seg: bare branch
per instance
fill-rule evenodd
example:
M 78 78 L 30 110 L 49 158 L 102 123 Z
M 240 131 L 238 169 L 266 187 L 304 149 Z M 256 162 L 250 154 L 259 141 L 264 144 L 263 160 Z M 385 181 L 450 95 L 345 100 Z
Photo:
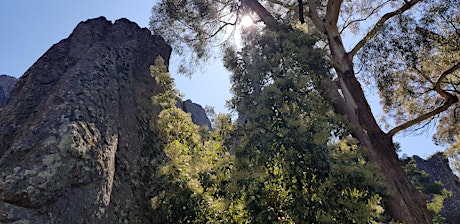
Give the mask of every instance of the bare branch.
M 425 79 L 425 80 L 433 85 L 435 85 L 435 83 L 427 76 L 426 76 L 424 72 L 414 66 L 413 69 L 417 72 L 419 72 L 417 73 Z
M 349 56 L 352 58 L 362 47 L 368 41 L 376 35 L 378 31 L 382 28 L 383 24 L 391 18 L 397 15 L 399 15 L 408 10 L 422 0 L 410 0 L 412 1 L 407 1 L 402 7 L 392 12 L 387 13 L 379 19 L 379 20 L 372 29 L 368 32 L 364 38 L 359 41 L 353 49 L 349 52 Z
M 348 27 L 354 23 L 361 22 L 366 20 L 376 13 L 379 10 L 385 5 L 389 2 L 389 1 L 390 0 L 386 1 L 374 8 L 368 15 L 358 19 L 350 21 L 349 23 L 345 22 L 344 25 L 340 31 L 341 34 L 347 27 Z
M 268 2 L 279 5 L 283 7 L 292 9 L 296 11 L 297 13 L 298 11 L 298 10 L 294 5 L 286 4 L 285 2 L 278 0 L 267 0 Z
M 220 21 L 224 24 L 218 28 L 214 33 L 210 34 L 208 34 L 208 38 L 212 38 L 216 36 L 220 31 L 229 25 L 234 26 L 235 26 L 237 22 L 237 18 L 236 21 L 232 23 L 222 21 Z

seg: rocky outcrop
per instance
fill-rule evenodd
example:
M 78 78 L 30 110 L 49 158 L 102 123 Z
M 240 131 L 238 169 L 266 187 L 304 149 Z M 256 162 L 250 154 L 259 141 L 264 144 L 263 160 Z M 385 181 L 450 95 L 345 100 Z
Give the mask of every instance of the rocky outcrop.
M 17 81 L 18 80 L 14 77 L 6 75 L 0 75 L 0 107 L 5 104 L 9 96 L 9 94 L 16 83 Z
M 51 47 L 21 78 L 12 91 L 9 100 L 0 113 L 0 223 L 153 223 L 155 218 L 150 209 L 149 201 L 153 191 L 159 184 L 152 177 L 162 157 L 161 145 L 154 130 L 149 129 L 153 115 L 160 110 L 152 105 L 151 97 L 161 91 L 150 74 L 149 67 L 159 55 L 168 62 L 171 50 L 161 37 L 151 35 L 149 30 L 141 28 L 124 18 L 113 23 L 102 17 L 80 23 L 69 37 Z
M 201 105 L 194 103 L 190 100 L 185 100 L 187 101 L 178 101 L 177 105 L 176 106 L 181 109 L 185 112 L 190 114 L 193 122 L 199 126 L 205 126 L 211 129 L 211 123 L 205 111 Z
M 443 187 L 452 192 L 453 196 L 444 200 L 443 209 L 440 214 L 445 217 L 447 222 L 453 224 L 460 223 L 460 182 L 458 177 L 454 174 L 449 166 L 449 162 L 442 152 L 438 152 L 426 160 L 423 159 L 417 156 L 413 157 L 416 162 L 417 169 L 422 170 L 429 174 L 430 183 L 434 183 L 436 181 L 442 181 Z

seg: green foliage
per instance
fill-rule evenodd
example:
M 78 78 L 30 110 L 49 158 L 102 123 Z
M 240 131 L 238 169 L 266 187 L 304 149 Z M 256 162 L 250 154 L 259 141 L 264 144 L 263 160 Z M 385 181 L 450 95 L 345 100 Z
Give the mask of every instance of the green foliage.
M 164 93 L 154 97 L 153 102 L 164 107 L 158 117 L 157 127 L 163 133 L 163 139 L 166 143 L 164 149 L 167 159 L 160 169 L 160 173 L 165 183 L 164 189 L 151 199 L 152 207 L 158 215 L 157 223 L 243 223 L 246 218 L 244 206 L 241 201 L 237 199 L 229 201 L 227 196 L 226 187 L 230 181 L 230 175 L 233 165 L 233 158 L 225 148 L 223 134 L 232 130 L 231 118 L 227 115 L 216 115 L 214 131 L 202 130 L 192 122 L 190 115 L 176 107 L 177 92 L 174 88 L 173 81 L 166 71 L 161 59 L 156 59 L 156 65 L 151 68 L 152 75 L 156 78 L 158 84 L 164 88 Z M 199 133 L 207 133 L 202 135 Z
M 460 174 L 460 134 L 459 134 L 454 138 L 456 142 L 450 145 L 449 147 L 444 153 L 450 160 L 452 166 L 457 174 L 457 175 Z
M 418 13 L 406 13 L 396 17 L 384 26 L 373 40 L 369 42 L 358 55 L 364 68 L 376 84 L 387 116 L 394 119 L 396 124 L 401 124 L 433 111 L 447 102 L 446 95 L 450 94 L 455 98 L 460 98 L 460 73 L 458 68 L 460 59 L 460 17 L 459 12 L 460 0 L 433 0 L 419 3 L 413 10 Z M 424 121 L 413 127 L 409 131 L 421 131 L 425 127 L 437 124 L 437 132 L 433 137 L 436 143 L 442 145 L 449 145 L 446 153 L 456 170 L 460 171 L 460 104 L 457 102 L 441 113 Z
M 460 80 L 458 71 L 459 51 L 459 0 L 409 1 L 348 1 L 304 1 L 305 17 L 315 18 L 317 11 L 316 27 L 310 21 L 295 28 L 279 29 L 277 33 L 272 33 L 258 27 L 250 30 L 244 40 L 244 48 L 241 52 L 239 48 L 227 49 L 225 65 L 233 71 L 233 89 L 235 96 L 230 104 L 239 114 L 242 126 L 233 131 L 224 131 L 236 136 L 236 140 L 230 137 L 221 137 L 233 151 L 238 160 L 232 173 L 232 179 L 240 180 L 236 186 L 245 186 L 253 192 L 249 194 L 234 190 L 234 197 L 245 203 L 251 215 L 251 221 L 258 222 L 272 216 L 288 220 L 296 219 L 298 214 L 289 210 L 295 207 L 292 201 L 296 197 L 309 202 L 304 205 L 314 211 L 322 206 L 323 201 L 317 199 L 322 192 L 315 192 L 327 182 L 334 172 L 334 150 L 325 146 L 331 134 L 345 138 L 347 124 L 340 123 L 327 104 L 328 96 L 317 93 L 325 89 L 316 88 L 322 79 L 333 79 L 323 53 L 312 46 L 324 46 L 339 72 L 345 65 L 353 66 L 351 62 L 356 50 L 361 61 L 359 68 L 364 68 L 364 76 L 374 81 L 381 97 L 385 112 L 396 125 L 411 121 L 412 131 L 417 131 L 439 118 L 438 129 L 435 139 L 438 143 L 452 144 L 448 154 L 458 166 L 460 153 L 459 140 L 460 126 L 458 120 L 460 111 L 458 102 L 441 113 L 435 111 L 446 103 L 446 96 L 460 97 Z M 162 0 L 154 7 L 151 25 L 153 31 L 167 38 L 178 52 L 187 55 L 186 49 L 192 49 L 191 61 L 195 62 L 212 54 L 211 48 L 216 43 L 229 43 L 221 38 L 232 32 L 226 28 L 237 24 L 241 14 L 248 13 L 241 5 L 245 1 L 173 0 Z M 268 11 L 258 10 L 258 15 L 269 14 L 287 28 L 299 19 L 298 1 L 257 1 Z M 376 37 L 372 30 L 346 57 L 337 52 L 343 46 L 336 34 L 358 33 L 365 26 L 387 16 L 392 17 L 387 21 L 376 25 Z M 352 188 L 345 191 L 353 199 L 362 194 L 371 201 L 379 190 L 370 190 L 366 195 L 360 187 L 356 193 Z M 317 43 L 317 39 L 302 33 L 316 29 L 324 34 L 329 43 Z M 292 179 L 294 174 L 292 170 L 309 169 L 308 176 L 294 183 Z M 308 200 L 299 196 L 303 187 L 290 188 L 297 183 L 306 186 Z M 320 222 L 331 221 L 330 215 L 306 215 L 317 218 Z M 345 74 L 344 79 L 355 81 L 355 74 Z M 328 30 L 324 30 L 322 21 L 332 22 Z M 384 13 L 400 8 L 393 17 L 390 13 L 380 17 Z M 359 107 L 367 107 L 364 98 Z M 400 14 L 405 6 L 412 9 Z M 333 28 L 338 18 L 338 30 Z M 349 217 L 355 217 L 356 213 L 351 212 Z M 453 72 L 445 74 L 451 67 Z M 417 1 L 413 8 L 408 6 Z
M 328 64 L 320 50 L 314 47 L 316 40 L 315 36 L 306 34 L 303 30 L 294 29 L 291 33 L 280 34 L 264 30 L 256 35 L 255 30 L 248 34 L 245 47 L 239 52 L 227 50 L 226 65 L 233 73 L 232 80 L 234 97 L 231 102 L 232 107 L 238 112 L 240 124 L 236 131 L 236 138 L 240 142 L 233 148 L 236 158 L 233 179 L 236 183 L 235 189 L 239 189 L 247 204 L 247 208 L 254 223 L 360 223 L 375 222 L 383 210 L 379 205 L 383 189 L 375 168 L 365 162 L 361 151 L 353 144 L 348 144 L 344 141 L 329 145 L 332 131 L 341 136 L 340 129 L 344 126 L 337 121 L 327 98 L 320 95 L 314 88 L 322 79 L 330 77 Z M 297 46 L 304 46 L 300 50 Z
M 150 67 L 151 74 L 155 79 L 155 81 L 165 90 L 156 96 L 152 97 L 153 103 L 162 107 L 163 108 L 171 108 L 175 107 L 176 103 L 176 99 L 180 99 L 179 91 L 175 87 L 174 80 L 170 76 L 167 68 L 164 62 L 164 58 L 159 57 L 155 59 L 155 65 Z
M 158 215 L 158 223 L 333 223 L 372 223 L 379 219 L 382 210 L 380 203 L 384 191 L 375 167 L 365 162 L 362 149 L 357 146 L 353 139 L 331 141 L 331 133 L 341 134 L 337 130 L 343 127 L 336 119 L 326 99 L 312 88 L 318 81 L 319 74 L 329 77 L 327 61 L 321 57 L 321 51 L 314 48 L 315 37 L 297 39 L 293 36 L 279 36 L 272 33 L 255 38 L 256 43 L 247 48 L 252 51 L 229 54 L 228 57 L 239 58 L 233 65 L 234 75 L 234 92 L 233 106 L 244 120 L 244 124 L 233 125 L 230 115 L 215 114 L 213 131 L 203 130 L 193 124 L 189 115 L 174 106 L 178 93 L 161 59 L 157 59 L 156 65 L 151 68 L 152 74 L 165 92 L 153 98 L 154 103 L 161 105 L 163 109 L 157 118 L 157 128 L 161 131 L 165 145 L 164 150 L 167 159 L 159 170 L 164 186 L 151 200 L 152 207 Z M 290 41 L 307 41 L 310 46 L 308 53 L 298 50 L 294 54 L 283 51 L 295 46 Z M 264 58 L 260 58 L 260 51 L 264 51 Z M 297 35 L 306 35 L 299 30 Z

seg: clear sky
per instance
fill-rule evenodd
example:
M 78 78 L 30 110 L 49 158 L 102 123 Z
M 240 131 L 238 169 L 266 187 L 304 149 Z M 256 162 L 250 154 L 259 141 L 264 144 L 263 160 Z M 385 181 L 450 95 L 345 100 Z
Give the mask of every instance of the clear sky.
M 79 22 L 92 18 L 103 16 L 112 21 L 121 18 L 126 18 L 137 23 L 140 27 L 148 27 L 148 23 L 151 12 L 151 8 L 155 0 L 80 0 L 76 1 L 54 0 L 0 0 L 0 74 L 4 74 L 19 77 L 42 55 L 54 44 L 67 37 Z M 171 72 L 176 81 L 176 86 L 185 95 L 184 99 L 189 99 L 204 106 L 209 105 L 214 106 L 217 112 L 227 112 L 224 102 L 230 98 L 230 85 L 228 80 L 229 74 L 218 60 L 213 60 L 203 71 L 199 71 L 190 78 L 183 77 L 175 74 L 174 66 L 177 62 L 173 55 L 171 66 Z M 431 133 L 427 133 L 421 136 L 397 136 L 395 140 L 402 144 L 403 153 L 410 155 L 417 154 L 423 157 L 427 157 L 440 148 L 436 148 L 431 141 Z M 379 111 L 378 98 L 369 98 L 375 112 Z

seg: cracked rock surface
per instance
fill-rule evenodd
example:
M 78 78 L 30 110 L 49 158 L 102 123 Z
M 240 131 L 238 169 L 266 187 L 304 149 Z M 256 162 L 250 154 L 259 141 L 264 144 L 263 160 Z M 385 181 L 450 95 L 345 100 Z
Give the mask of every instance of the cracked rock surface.
M 161 159 L 161 147 L 156 133 L 148 128 L 152 117 L 159 109 L 152 106 L 151 97 L 162 91 L 151 76 L 149 67 L 159 55 L 168 63 L 171 49 L 162 38 L 125 19 L 118 20 L 113 23 L 101 17 L 80 23 L 69 37 L 52 46 L 19 80 L 11 92 L 8 103 L 0 110 L 0 223 L 151 223 L 155 216 L 151 214 L 149 199 L 157 183 L 151 178 Z

